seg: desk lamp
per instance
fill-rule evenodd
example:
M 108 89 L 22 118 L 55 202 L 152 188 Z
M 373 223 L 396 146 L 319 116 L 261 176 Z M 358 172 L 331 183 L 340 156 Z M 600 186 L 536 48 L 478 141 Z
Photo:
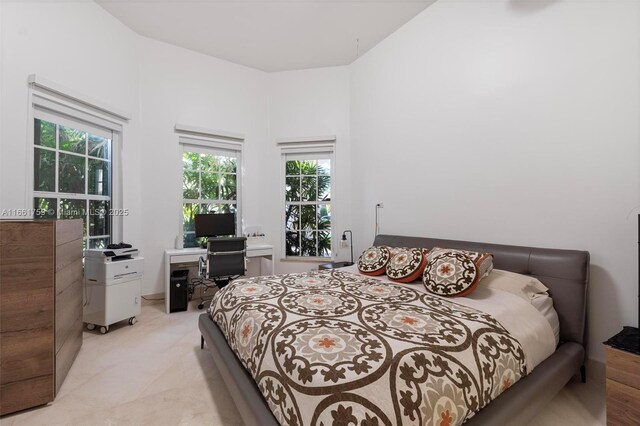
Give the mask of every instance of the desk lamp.
M 353 252 L 352 235 L 352 231 L 350 230 L 345 230 L 343 232 L 341 240 L 343 241 L 347 241 L 347 238 L 346 233 L 349 233 L 349 241 L 351 253 L 350 262 L 351 263 L 347 266 L 353 265 Z

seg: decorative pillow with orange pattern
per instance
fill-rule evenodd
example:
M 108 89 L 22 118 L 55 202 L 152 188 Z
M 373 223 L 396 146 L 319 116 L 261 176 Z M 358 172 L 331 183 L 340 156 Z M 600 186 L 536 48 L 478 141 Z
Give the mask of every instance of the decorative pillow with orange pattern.
M 386 246 L 390 253 L 390 259 L 391 259 L 398 253 L 403 250 L 407 250 L 407 248 L 405 247 L 396 247 Z
M 493 255 L 490 253 L 484 253 L 480 252 L 463 250 L 459 249 L 450 249 L 437 247 L 433 247 L 429 252 L 429 256 L 435 256 L 438 252 L 447 251 L 456 251 L 464 253 L 469 256 L 476 265 L 477 266 L 482 278 L 486 277 L 493 269 Z
M 493 267 L 493 255 L 489 253 L 470 252 L 461 250 L 435 248 L 428 254 L 427 263 L 423 275 L 423 282 L 428 291 L 442 296 L 451 297 L 464 296 L 470 294 L 477 286 L 480 280 L 488 274 Z
M 412 248 L 399 248 L 394 254 L 386 267 L 386 274 L 392 281 L 404 283 L 409 283 L 414 281 L 421 277 L 426 266 L 427 262 L 427 255 L 428 251 L 426 249 Z
M 373 276 L 383 275 L 385 273 L 387 264 L 391 258 L 391 253 L 388 247 L 384 246 L 373 246 L 363 252 L 357 262 L 357 267 L 362 274 Z

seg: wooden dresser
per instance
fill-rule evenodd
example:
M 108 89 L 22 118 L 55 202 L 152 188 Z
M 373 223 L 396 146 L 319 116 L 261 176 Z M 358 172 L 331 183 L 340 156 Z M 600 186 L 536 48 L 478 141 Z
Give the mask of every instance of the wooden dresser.
M 607 424 L 612 426 L 623 425 L 640 425 L 640 353 L 638 353 L 638 330 L 631 327 L 625 327 L 623 331 L 606 342 L 606 384 Z
M 54 399 L 68 372 L 82 344 L 82 220 L 0 221 L 0 415 L 48 403 Z

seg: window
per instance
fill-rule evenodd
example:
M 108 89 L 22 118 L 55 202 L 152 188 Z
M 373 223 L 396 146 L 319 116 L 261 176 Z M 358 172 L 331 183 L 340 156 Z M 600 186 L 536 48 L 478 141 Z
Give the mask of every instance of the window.
M 239 165 L 240 155 L 239 151 L 210 148 L 195 145 L 183 144 L 182 160 L 183 172 L 183 192 L 182 215 L 183 239 L 184 247 L 194 247 L 202 244 L 202 239 L 195 238 L 195 215 L 201 213 L 236 213 L 236 226 L 238 230 L 241 215 L 238 201 L 239 183 Z
M 331 190 L 332 186 L 331 169 L 331 153 L 319 153 L 315 154 L 284 154 L 284 198 L 285 202 L 284 211 L 284 231 L 285 253 L 287 257 L 310 257 L 329 258 L 332 254 Z
M 32 160 L 33 170 L 28 167 L 27 177 L 28 199 L 33 201 L 34 219 L 83 219 L 83 249 L 102 248 L 114 241 L 121 241 L 123 217 L 128 215 L 128 209 L 122 209 L 119 159 L 125 126 L 131 118 L 130 114 L 58 85 L 32 73 L 29 77 L 30 131 L 33 131 L 33 145 L 28 141 L 30 152 L 34 155 Z
M 104 248 L 112 240 L 112 179 L 113 169 L 112 156 L 114 132 L 36 110 L 34 118 L 34 161 L 33 200 L 36 218 L 83 219 L 84 248 Z

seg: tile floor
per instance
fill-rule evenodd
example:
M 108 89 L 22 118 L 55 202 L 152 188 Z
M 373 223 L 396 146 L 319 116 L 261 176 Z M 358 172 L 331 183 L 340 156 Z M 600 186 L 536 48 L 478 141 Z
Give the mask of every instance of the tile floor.
M 190 311 L 164 315 L 164 303 L 156 303 L 144 305 L 137 324 L 130 326 L 125 322 L 112 326 L 109 334 L 103 335 L 96 331 L 85 331 L 83 346 L 55 401 L 47 406 L 30 410 L 0 419 L 1 426 L 28 425 L 227 425 L 241 425 L 242 421 L 208 352 L 200 350 L 200 336 L 197 326 L 198 311 L 193 302 Z M 540 413 L 529 425 L 533 426 L 605 425 L 604 385 L 601 380 L 589 380 L 588 385 L 573 381 L 559 393 L 545 411 Z

